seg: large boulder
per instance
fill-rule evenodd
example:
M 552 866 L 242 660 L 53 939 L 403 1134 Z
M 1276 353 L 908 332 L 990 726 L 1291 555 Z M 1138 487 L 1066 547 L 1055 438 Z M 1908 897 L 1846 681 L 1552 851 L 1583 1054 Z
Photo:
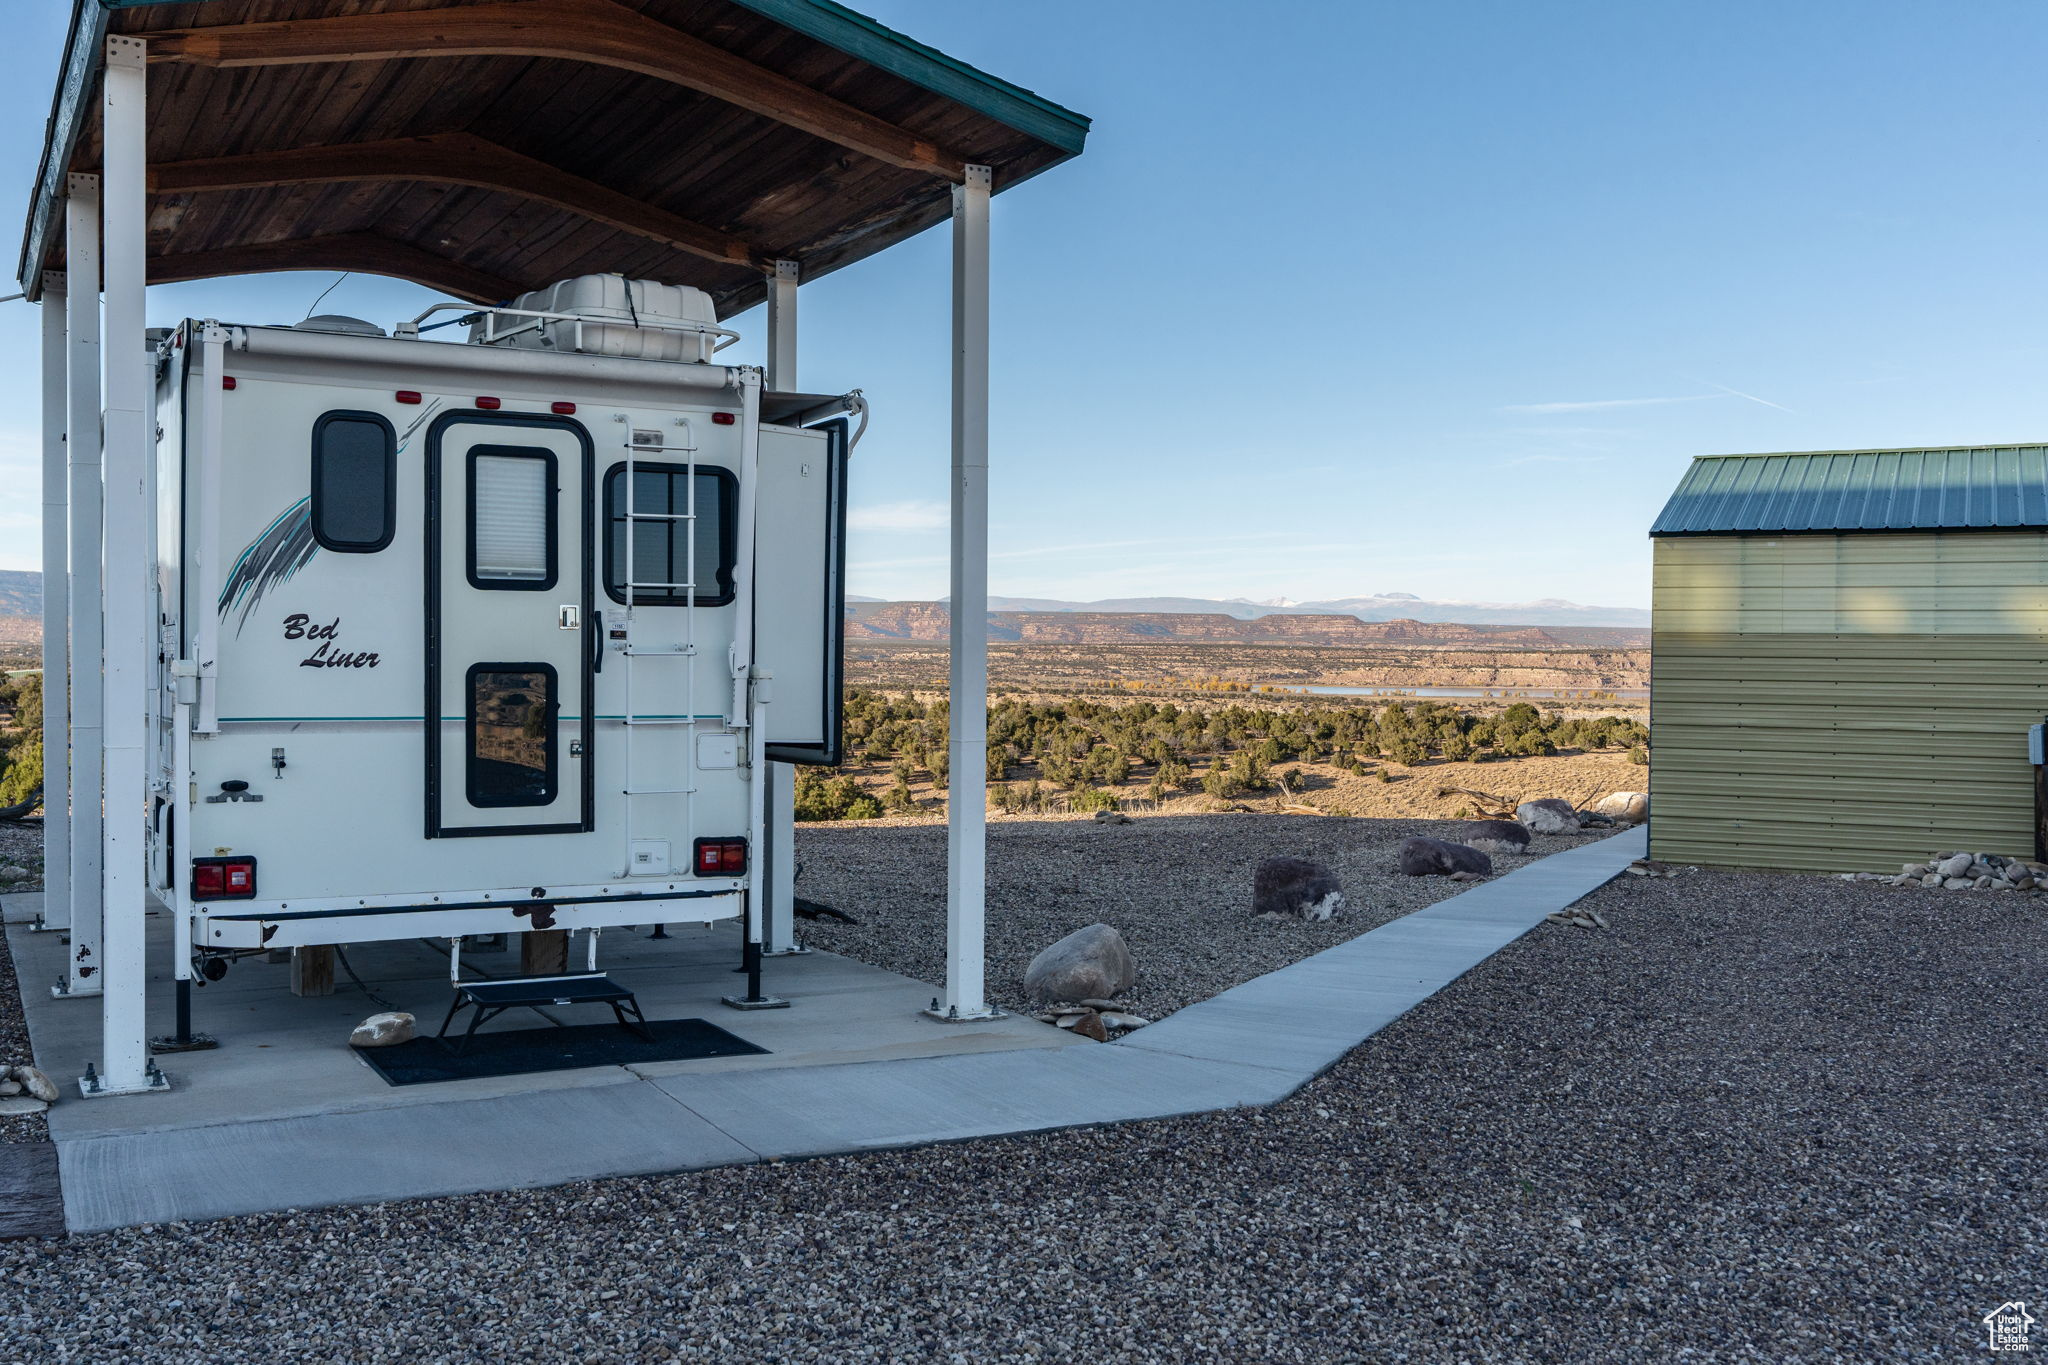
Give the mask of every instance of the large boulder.
M 1494 872 L 1491 861 L 1483 852 L 1465 845 L 1421 837 L 1413 837 L 1404 841 L 1398 852 L 1399 868 L 1402 874 L 1412 876 L 1467 874 L 1486 877 Z
M 351 1046 L 360 1048 L 391 1046 L 409 1041 L 416 1036 L 416 1020 L 412 1014 L 403 1012 L 387 1012 L 369 1016 L 353 1030 L 349 1041 Z
M 1516 851 L 1526 850 L 1531 842 L 1531 834 L 1528 828 L 1517 822 L 1506 820 L 1479 820 L 1467 822 L 1460 831 L 1460 842 L 1475 845 L 1484 840 L 1505 846 L 1511 846 Z
M 1577 833 L 1580 828 L 1580 820 L 1574 807 L 1568 802 L 1555 798 L 1544 798 L 1523 803 L 1516 810 L 1517 819 L 1533 833 L 1547 835 Z
M 1121 934 L 1110 925 L 1098 923 L 1073 932 L 1037 954 L 1026 969 L 1024 985 L 1028 998 L 1040 1003 L 1069 1002 L 1092 998 L 1108 999 L 1130 988 L 1136 981 L 1135 963 Z
M 1329 869 L 1316 862 L 1289 856 L 1266 859 L 1255 869 L 1253 891 L 1253 911 L 1258 916 L 1313 922 L 1331 920 L 1341 913 L 1346 901 L 1341 886 Z
M 1600 799 L 1590 809 L 1595 814 L 1608 817 L 1618 824 L 1632 825 L 1642 823 L 1647 819 L 1649 810 L 1649 798 L 1646 793 L 1631 791 L 1618 791 Z

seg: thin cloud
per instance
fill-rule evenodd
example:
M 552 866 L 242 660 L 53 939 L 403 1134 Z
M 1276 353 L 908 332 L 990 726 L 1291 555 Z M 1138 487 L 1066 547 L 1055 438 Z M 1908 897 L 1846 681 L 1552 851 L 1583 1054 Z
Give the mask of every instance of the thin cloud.
M 1781 411 L 1790 412 L 1795 411 L 1782 405 L 1760 397 L 1710 381 L 1704 381 L 1712 387 L 1720 390 L 1725 394 L 1744 399 L 1748 401 Z
M 1553 413 L 1589 411 L 1707 401 L 1719 398 L 1717 394 L 1598 400 L 1553 402 L 1532 404 L 1507 405 L 1503 411 L 1529 413 Z
M 897 532 L 945 530 L 949 524 L 949 509 L 945 504 L 924 500 L 912 500 L 850 508 L 847 515 L 849 529 L 866 532 Z

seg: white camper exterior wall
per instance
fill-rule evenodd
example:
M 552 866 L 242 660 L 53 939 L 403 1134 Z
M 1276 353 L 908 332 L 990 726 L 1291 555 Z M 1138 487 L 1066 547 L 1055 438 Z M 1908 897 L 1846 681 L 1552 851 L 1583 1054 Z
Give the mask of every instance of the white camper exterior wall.
M 741 878 L 693 875 L 693 838 L 755 837 L 743 713 L 735 718 L 732 654 L 749 601 L 743 572 L 720 585 L 697 573 L 699 606 L 627 604 L 608 575 L 606 522 L 623 514 L 624 469 L 636 435 L 669 448 L 631 450 L 640 478 L 694 460 L 699 494 L 720 490 L 696 528 L 737 548 L 744 418 L 732 371 L 717 367 L 255 328 L 231 328 L 220 374 L 207 374 L 188 323 L 166 354 L 157 397 L 168 422 L 159 457 L 160 585 L 187 652 L 205 613 L 217 614 L 219 659 L 206 683 L 219 716 L 218 734 L 156 731 L 152 767 L 170 779 L 189 750 L 190 777 L 156 832 L 162 893 L 195 915 L 199 947 L 268 947 L 533 928 L 514 908 L 545 899 L 560 927 L 710 920 L 739 914 Z M 535 662 L 558 670 L 557 793 L 536 821 L 465 805 L 467 728 L 462 678 L 474 666 Z M 786 574 L 772 528 L 812 516 L 802 453 L 826 448 L 822 434 L 766 428 L 774 487 L 759 490 L 768 584 L 760 596 L 760 666 L 778 673 L 777 698 L 802 703 L 801 676 L 823 677 L 824 593 Z M 359 553 L 320 543 L 311 526 L 314 428 L 335 412 L 388 423 L 396 450 L 389 544 Z M 479 468 L 520 471 L 519 451 L 552 456 L 555 582 L 496 592 L 473 581 L 468 499 Z M 211 393 L 220 394 L 220 588 L 213 602 L 190 569 L 200 515 L 189 415 Z M 258 861 L 255 898 L 192 903 L 188 894 L 191 857 L 250 856 Z M 440 705 L 427 707 L 427 672 L 440 651 Z M 429 775 L 428 728 L 441 732 L 439 774 Z M 440 571 L 430 574 L 429 535 L 438 537 Z M 437 777 L 442 808 L 437 828 L 429 785 Z M 484 539 L 519 529 L 490 520 Z M 165 712 L 179 685 L 166 674 Z

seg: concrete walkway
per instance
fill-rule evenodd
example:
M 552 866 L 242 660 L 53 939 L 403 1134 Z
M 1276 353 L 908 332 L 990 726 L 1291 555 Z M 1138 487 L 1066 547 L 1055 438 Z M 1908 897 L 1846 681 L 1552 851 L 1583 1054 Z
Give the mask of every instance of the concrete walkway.
M 576 1073 L 580 1085 L 523 1078 L 536 1088 L 425 1101 L 418 1086 L 396 1107 L 357 1094 L 349 1106 L 168 1127 L 147 1111 L 172 1097 L 66 1102 L 51 1110 L 69 1227 L 76 1233 L 140 1223 L 555 1184 L 591 1178 L 688 1170 L 770 1158 L 828 1154 L 1194 1113 L 1282 1100 L 1381 1028 L 1557 911 L 1596 890 L 1646 850 L 1640 828 L 1548 857 L 1174 1014 L 1112 1045 L 1064 1046 L 1065 1036 L 989 1038 L 951 1055 L 832 1060 L 719 1071 L 681 1063 Z M 117 1105 L 134 1116 L 124 1124 L 76 1121 Z M 746 1037 L 752 1020 L 721 1019 Z

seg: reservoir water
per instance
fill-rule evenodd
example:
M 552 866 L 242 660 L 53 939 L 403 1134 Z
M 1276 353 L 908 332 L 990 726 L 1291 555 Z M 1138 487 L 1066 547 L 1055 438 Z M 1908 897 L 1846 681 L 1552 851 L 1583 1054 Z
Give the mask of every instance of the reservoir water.
M 1584 690 L 1526 688 L 1350 686 L 1325 685 L 1259 684 L 1261 690 L 1327 695 L 1387 697 L 1462 697 L 1510 700 L 1589 700 Z M 1641 688 L 1606 689 L 1608 696 L 1620 699 L 1647 699 L 1649 690 Z

